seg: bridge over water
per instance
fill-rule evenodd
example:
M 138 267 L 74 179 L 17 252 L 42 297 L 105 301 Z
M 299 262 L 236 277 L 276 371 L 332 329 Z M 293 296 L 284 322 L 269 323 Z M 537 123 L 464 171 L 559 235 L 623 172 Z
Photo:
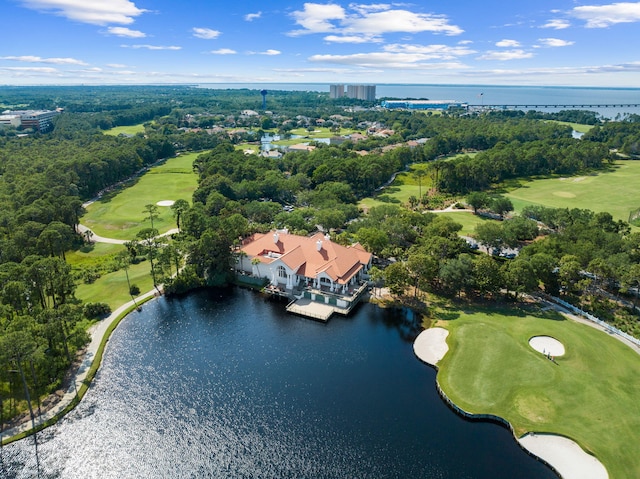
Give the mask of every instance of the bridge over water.
M 570 109 L 601 108 L 640 108 L 640 103 L 612 103 L 610 104 L 468 104 L 467 107 L 470 108 L 504 109 L 542 109 L 551 108 L 555 109 L 559 108 Z

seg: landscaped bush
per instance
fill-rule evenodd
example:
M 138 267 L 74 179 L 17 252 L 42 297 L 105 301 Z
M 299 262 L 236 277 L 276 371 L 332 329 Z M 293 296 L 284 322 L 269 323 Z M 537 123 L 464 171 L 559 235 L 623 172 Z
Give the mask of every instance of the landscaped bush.
M 83 309 L 83 313 L 86 318 L 90 319 L 103 317 L 108 315 L 111 313 L 111 309 L 109 305 L 105 303 L 86 303 Z
M 132 296 L 136 296 L 140 294 L 140 289 L 137 285 L 133 284 L 130 286 L 129 293 Z

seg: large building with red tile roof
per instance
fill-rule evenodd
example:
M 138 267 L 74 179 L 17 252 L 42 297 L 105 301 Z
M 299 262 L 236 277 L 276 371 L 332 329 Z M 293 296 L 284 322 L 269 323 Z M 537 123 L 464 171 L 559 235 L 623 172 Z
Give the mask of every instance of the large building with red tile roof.
M 371 266 L 372 256 L 359 244 L 346 247 L 331 241 L 329 237 L 319 233 L 309 237 L 290 234 L 286 231 L 272 231 L 266 234 L 256 234 L 244 240 L 240 249 L 246 256 L 239 261 L 240 269 L 255 276 L 266 277 L 273 286 L 277 286 L 290 290 L 301 285 L 309 285 L 319 289 L 323 287 L 337 293 L 345 293 L 358 284 L 363 275 Z

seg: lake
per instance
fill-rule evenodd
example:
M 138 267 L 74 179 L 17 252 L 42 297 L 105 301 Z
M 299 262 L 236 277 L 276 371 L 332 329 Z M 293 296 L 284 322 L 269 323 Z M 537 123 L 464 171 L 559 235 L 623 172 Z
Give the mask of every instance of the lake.
M 156 299 L 125 319 L 114 333 L 107 348 L 102 367 L 82 403 L 62 421 L 38 434 L 40 477 L 47 478 L 400 478 L 468 479 L 558 478 L 553 472 L 521 450 L 507 429 L 492 423 L 467 421 L 450 410 L 435 391 L 435 371 L 418 360 L 411 346 L 421 327 L 411 311 L 383 309 L 364 303 L 349 317 L 334 316 L 327 325 L 284 313 L 284 303 L 269 300 L 252 291 L 236 288 L 194 293 L 182 299 Z M 0 476 L 4 478 L 38 478 L 32 438 L 28 438 L 0 449 Z

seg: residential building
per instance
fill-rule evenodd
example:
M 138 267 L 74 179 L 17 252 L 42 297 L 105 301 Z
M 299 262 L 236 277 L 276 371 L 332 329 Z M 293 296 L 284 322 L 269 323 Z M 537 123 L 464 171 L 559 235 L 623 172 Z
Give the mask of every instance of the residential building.
M 291 290 L 307 286 L 318 290 L 332 292 L 339 294 L 349 294 L 358 287 L 363 275 L 371 267 L 372 255 L 358 244 L 346 247 L 332 241 L 329 236 L 318 233 L 310 237 L 291 234 L 284 230 L 274 230 L 266 234 L 255 234 L 243 241 L 240 250 L 244 256 L 239 266 L 240 270 L 255 276 L 267 278 L 273 287 Z
M 333 84 L 331 85 L 330 86 L 330 98 L 332 99 L 336 99 L 344 97 L 345 90 L 344 88 L 344 84 Z
M 347 85 L 347 92 L 346 96 L 349 98 L 353 98 L 361 100 L 370 101 L 375 101 L 376 97 L 376 85 Z

